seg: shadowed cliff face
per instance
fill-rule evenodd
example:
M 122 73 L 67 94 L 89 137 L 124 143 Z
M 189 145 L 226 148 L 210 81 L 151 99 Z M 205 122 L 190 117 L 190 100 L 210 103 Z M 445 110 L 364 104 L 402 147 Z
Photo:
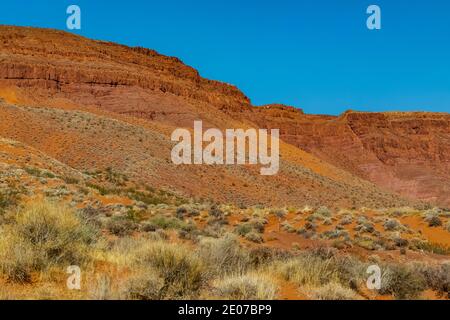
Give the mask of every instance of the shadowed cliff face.
M 425 113 L 363 113 L 349 112 L 339 117 L 306 115 L 297 109 L 279 105 L 253 107 L 247 97 L 234 86 L 201 78 L 197 71 L 175 58 L 167 57 L 150 50 L 91 40 L 54 30 L 8 27 L 0 27 L 0 97 L 6 102 L 2 106 L 0 115 L 9 122 L 0 126 L 0 136 L 21 141 L 76 168 L 92 168 L 112 165 L 152 184 L 160 183 L 184 193 L 226 201 L 250 203 L 265 202 L 275 204 L 321 204 L 347 206 L 396 206 L 409 203 L 389 192 L 395 192 L 415 200 L 421 199 L 449 206 L 450 176 L 450 115 Z M 282 162 L 279 176 L 269 179 L 258 176 L 256 168 L 174 167 L 168 159 L 171 144 L 167 138 L 175 127 L 192 127 L 193 121 L 202 119 L 206 127 L 231 128 L 252 127 L 281 128 L 281 137 L 286 143 L 281 146 Z M 91 123 L 96 123 L 98 128 L 91 128 Z

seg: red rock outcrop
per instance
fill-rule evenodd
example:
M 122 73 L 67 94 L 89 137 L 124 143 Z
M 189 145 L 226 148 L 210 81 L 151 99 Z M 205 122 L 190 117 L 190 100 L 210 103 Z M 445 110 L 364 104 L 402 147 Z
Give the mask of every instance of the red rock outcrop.
M 281 127 L 281 136 L 285 141 L 313 154 L 324 160 L 372 182 L 388 190 L 393 191 L 408 197 L 445 205 L 450 205 L 450 114 L 444 113 L 370 113 L 349 111 L 339 117 L 306 115 L 298 114 L 293 117 L 291 112 L 287 111 L 274 115 L 261 108 L 256 118 L 252 113 L 253 120 L 262 127 Z

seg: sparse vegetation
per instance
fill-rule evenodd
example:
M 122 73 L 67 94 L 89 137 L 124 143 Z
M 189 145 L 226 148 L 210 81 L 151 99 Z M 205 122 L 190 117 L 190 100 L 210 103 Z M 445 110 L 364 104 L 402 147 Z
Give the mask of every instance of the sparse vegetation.
M 245 235 L 245 239 L 249 240 L 249 241 L 257 243 L 261 243 L 264 242 L 263 237 L 258 233 L 254 232 L 250 232 Z
M 204 283 L 205 271 L 203 263 L 185 247 L 158 241 L 145 245 L 137 251 L 136 256 L 137 263 L 147 271 L 137 279 L 132 279 L 129 285 L 128 293 L 131 297 L 144 298 L 171 299 L 178 299 L 195 298 L 198 294 L 201 287 Z
M 313 290 L 313 298 L 320 300 L 358 300 L 362 298 L 354 291 L 348 288 L 344 287 L 338 283 L 332 282 Z
M 9 189 L 3 190 L 0 191 L 0 213 L 5 210 L 12 207 L 16 206 L 20 198 L 20 194 L 18 190 L 15 189 L 10 187 Z
M 290 281 L 302 286 L 309 286 L 318 287 L 328 283 L 334 280 L 338 280 L 337 270 L 333 268 L 331 260 L 324 260 L 319 257 L 309 254 L 304 254 L 300 256 L 286 261 L 275 262 L 271 267 L 275 274 L 282 276 L 286 281 Z
M 280 216 L 285 221 L 279 221 L 281 233 L 297 235 L 311 239 L 332 239 L 335 249 L 324 247 L 307 251 L 296 244 L 290 250 L 283 252 L 262 247 L 265 237 L 269 246 L 272 240 L 265 230 L 270 221 L 263 216 L 272 213 L 261 208 L 245 209 L 249 213 L 234 226 L 228 225 L 227 219 L 236 209 L 231 206 L 211 206 L 200 214 L 197 205 L 158 204 L 148 208 L 140 202 L 139 207 L 116 205 L 110 208 L 96 208 L 89 206 L 75 211 L 64 206 L 45 201 L 38 201 L 13 209 L 7 209 L 0 231 L 0 275 L 15 283 L 32 283 L 34 274 L 48 274 L 69 264 L 83 265 L 91 271 L 88 262 L 98 259 L 117 268 L 127 268 L 129 274 L 119 284 L 113 285 L 107 276 L 93 282 L 90 295 L 99 299 L 134 299 L 138 300 L 215 298 L 220 299 L 277 299 L 280 293 L 279 280 L 298 286 L 298 292 L 312 299 L 340 300 L 361 299 L 360 288 L 365 285 L 367 264 L 351 256 L 339 254 L 339 250 L 356 244 L 368 250 L 398 248 L 416 250 L 422 250 L 439 254 L 449 254 L 448 248 L 418 239 L 410 242 L 400 236 L 406 230 L 397 219 L 369 218 L 363 215 L 353 217 L 347 213 L 332 218 L 324 208 L 303 217 L 286 218 L 285 210 Z M 385 266 L 380 294 L 393 296 L 398 299 L 414 299 L 419 297 L 425 289 L 430 288 L 442 296 L 448 292 L 448 268 L 443 265 L 431 266 L 426 264 L 400 265 L 391 262 Z M 343 219 L 357 220 L 353 240 Z M 100 241 L 100 228 L 115 236 L 106 242 Z M 380 224 L 390 234 L 387 238 L 375 230 L 375 223 Z M 304 227 L 297 230 L 292 226 L 303 218 Z M 317 232 L 319 222 L 328 228 L 326 232 Z M 175 233 L 181 243 L 171 243 Z M 205 226 L 200 228 L 195 221 L 205 221 Z
M 381 293 L 384 294 L 392 294 L 397 299 L 416 299 L 419 295 L 426 287 L 426 283 L 424 277 L 410 265 L 388 265 L 382 276 Z
M 240 276 L 232 276 L 216 281 L 213 285 L 213 294 L 219 299 L 244 300 L 271 300 L 276 298 L 277 290 L 276 286 L 271 278 L 254 275 L 242 275 Z
M 53 266 L 68 264 L 82 265 L 89 260 L 89 246 L 95 242 L 98 232 L 77 218 L 73 211 L 65 207 L 47 202 L 37 202 L 28 204 L 21 210 L 11 212 L 11 219 L 9 223 L 2 225 L 0 236 L 0 269 L 10 280 L 20 282 L 29 282 L 31 278 L 31 273 L 35 271 L 42 271 Z
M 131 234 L 136 230 L 138 229 L 138 225 L 133 221 L 132 220 L 125 217 L 112 217 L 107 224 L 107 228 L 110 233 L 114 235 L 124 237 L 122 236 L 127 236 Z
M 401 225 L 397 220 L 393 219 L 388 219 L 384 224 L 384 226 L 385 230 L 390 231 L 394 231 L 399 229 Z

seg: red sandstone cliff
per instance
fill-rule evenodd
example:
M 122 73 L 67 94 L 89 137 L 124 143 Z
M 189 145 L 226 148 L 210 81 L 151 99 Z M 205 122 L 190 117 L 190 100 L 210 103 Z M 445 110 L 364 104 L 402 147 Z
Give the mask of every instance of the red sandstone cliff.
M 238 186 L 238 191 L 248 198 L 265 186 L 264 193 L 286 202 L 296 199 L 303 202 L 316 200 L 323 194 L 335 192 L 333 196 L 325 195 L 319 200 L 331 203 L 340 201 L 360 205 L 370 198 L 376 204 L 401 202 L 394 197 L 384 195 L 382 190 L 395 192 L 413 199 L 420 199 L 450 206 L 450 115 L 429 113 L 368 113 L 348 112 L 339 117 L 302 114 L 301 110 L 280 105 L 253 107 L 247 97 L 234 86 L 201 78 L 197 71 L 175 58 L 163 56 L 151 50 L 124 46 L 100 41 L 94 41 L 59 31 L 32 28 L 0 27 L 0 96 L 11 104 L 81 110 L 85 112 L 99 112 L 102 116 L 121 115 L 129 118 L 117 118 L 124 121 L 144 120 L 138 124 L 166 134 L 175 126 L 192 127 L 193 120 L 201 119 L 209 126 L 225 127 L 256 126 L 281 129 L 281 137 L 287 143 L 298 148 L 294 150 L 295 156 L 282 158 L 301 169 L 301 176 L 293 175 L 293 168 L 283 167 L 281 176 L 271 181 L 258 177 L 249 179 L 248 173 L 224 172 L 219 175 L 216 182 L 228 176 L 242 180 L 229 183 Z M 55 118 L 62 119 L 53 114 L 45 118 L 31 109 L 2 109 L 4 120 L 8 116 L 9 126 L 2 126 L 0 134 L 25 142 L 75 166 L 98 166 L 111 160 L 106 157 L 108 151 L 93 145 L 88 150 L 78 145 L 72 153 L 63 147 L 65 142 L 90 141 L 77 130 L 77 138 L 69 137 L 66 129 L 57 131 L 64 139 L 49 142 L 35 137 L 41 135 L 51 140 L 54 128 L 48 124 Z M 115 159 L 124 168 L 141 172 L 145 161 L 149 161 L 158 168 L 147 180 L 160 181 L 162 174 L 166 182 L 186 191 L 210 194 L 203 184 L 208 184 L 208 175 L 217 175 L 217 171 L 209 168 L 202 175 L 200 186 L 194 187 L 189 184 L 200 172 L 182 171 L 186 178 L 174 178 L 178 171 L 163 163 L 161 155 L 155 159 L 143 159 L 142 150 L 127 145 L 126 137 L 116 137 L 121 151 Z M 35 132 L 18 132 L 19 120 L 14 118 L 19 114 L 35 125 Z M 215 197 L 229 191 L 228 199 L 236 198 L 233 187 L 221 184 Z M 157 148 L 149 144 L 155 154 L 169 148 L 169 144 Z M 114 133 L 108 132 L 102 139 L 105 144 Z M 372 182 L 383 190 L 374 188 L 364 180 Z M 255 184 L 252 190 L 242 191 L 250 184 Z M 88 163 L 85 159 L 97 159 L 98 163 Z M 262 202 L 263 195 L 258 194 L 255 198 Z M 124 159 L 125 153 L 133 161 Z M 20 120 L 21 125 L 26 126 L 26 121 Z
M 315 155 L 324 160 L 372 182 L 386 189 L 410 197 L 447 205 L 450 205 L 450 113 L 376 113 L 354 112 L 350 111 L 338 117 L 295 114 L 288 110 L 283 113 L 274 113 L 269 110 L 261 109 L 256 117 L 252 114 L 254 121 L 262 127 L 280 127 L 282 139 Z

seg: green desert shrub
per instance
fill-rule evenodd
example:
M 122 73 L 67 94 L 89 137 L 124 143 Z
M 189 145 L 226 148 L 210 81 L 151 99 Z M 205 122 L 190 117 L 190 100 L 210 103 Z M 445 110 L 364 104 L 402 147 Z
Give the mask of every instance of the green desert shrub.
M 157 215 L 149 220 L 148 223 L 149 223 L 159 228 L 164 229 L 178 229 L 176 230 L 182 229 L 186 231 L 191 231 L 196 228 L 195 227 L 194 225 L 190 224 L 179 219 L 174 217 L 168 217 L 161 215 Z
M 167 217 L 162 215 L 158 215 L 149 219 L 149 223 L 163 229 L 178 229 L 179 227 L 182 223 L 182 221 L 176 218 L 172 217 Z
M 236 233 L 241 236 L 244 236 L 253 231 L 253 226 L 249 223 L 243 223 L 238 225 L 237 225 L 235 229 Z
M 398 230 L 401 226 L 400 222 L 398 220 L 394 219 L 390 219 L 386 221 L 383 226 L 386 231 L 394 231 Z
M 235 231 L 238 235 L 242 236 L 246 236 L 250 233 L 263 233 L 265 228 L 265 224 L 268 222 L 264 219 L 261 219 L 255 218 L 240 224 L 235 227 Z

